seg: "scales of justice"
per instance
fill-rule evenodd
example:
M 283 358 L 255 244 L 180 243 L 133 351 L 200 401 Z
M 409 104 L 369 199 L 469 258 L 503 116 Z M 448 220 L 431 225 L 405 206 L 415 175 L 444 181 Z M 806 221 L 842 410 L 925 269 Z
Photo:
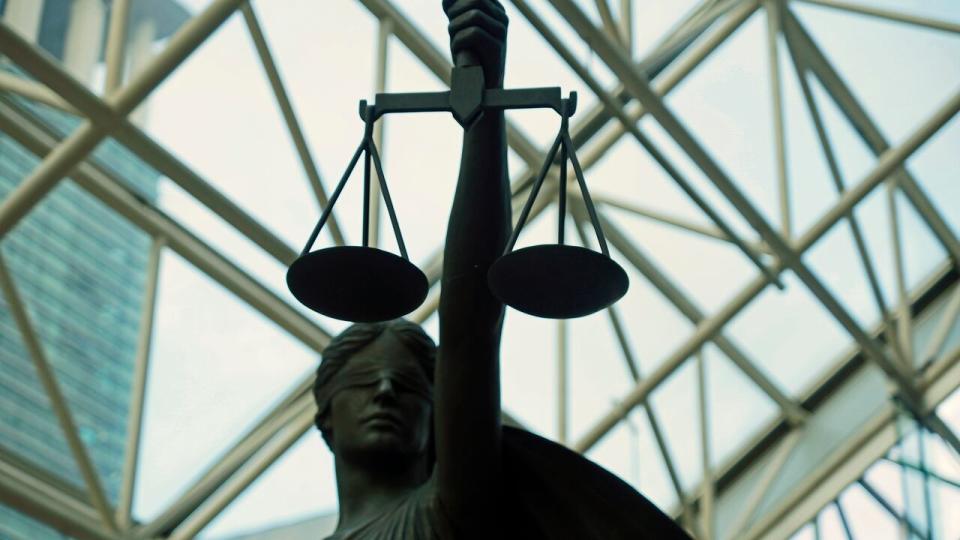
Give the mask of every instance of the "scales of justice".
M 298 258 L 291 264 L 286 277 L 289 289 L 300 303 L 325 316 L 353 322 L 376 322 L 399 318 L 419 307 L 429 291 L 426 275 L 409 260 L 372 133 L 375 122 L 386 114 L 447 111 L 466 130 L 487 111 L 515 109 L 550 108 L 561 116 L 560 130 L 549 150 L 502 255 L 491 267 L 487 279 L 491 292 L 507 305 L 533 316 L 558 319 L 585 316 L 612 305 L 626 293 L 629 283 L 625 270 L 611 259 L 568 129 L 569 119 L 577 109 L 576 91 L 563 98 L 559 87 L 511 89 L 485 89 L 482 68 L 467 50 L 457 54 L 449 91 L 413 93 L 378 93 L 372 105 L 361 99 L 358 112 L 365 125 L 363 137 Z M 361 156 L 364 160 L 363 189 L 362 246 L 339 246 L 310 251 Z M 558 243 L 513 249 L 551 165 L 560 162 Z M 600 247 L 600 253 L 582 247 L 564 244 L 568 160 L 572 168 Z M 368 246 L 371 160 L 376 170 L 380 188 L 401 255 Z

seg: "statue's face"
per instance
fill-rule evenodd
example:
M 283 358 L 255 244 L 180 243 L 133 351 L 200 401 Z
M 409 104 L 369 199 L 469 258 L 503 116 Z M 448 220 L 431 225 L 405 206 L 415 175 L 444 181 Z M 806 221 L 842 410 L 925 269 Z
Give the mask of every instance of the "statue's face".
M 384 332 L 381 336 L 353 355 L 335 377 L 341 378 L 342 387 L 332 398 L 326 421 L 332 434 L 332 448 L 338 456 L 368 462 L 372 465 L 382 466 L 403 463 L 425 455 L 429 438 L 432 403 L 429 398 L 430 384 L 416 357 L 389 332 Z

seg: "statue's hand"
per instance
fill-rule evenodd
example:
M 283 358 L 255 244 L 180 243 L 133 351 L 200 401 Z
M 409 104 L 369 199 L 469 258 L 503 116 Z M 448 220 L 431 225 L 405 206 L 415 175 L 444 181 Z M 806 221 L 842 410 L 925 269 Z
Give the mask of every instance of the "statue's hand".
M 456 62 L 459 53 L 464 52 L 470 54 L 483 67 L 485 83 L 488 88 L 499 88 L 503 85 L 508 19 L 504 9 L 497 0 L 443 0 L 443 8 L 450 22 L 448 27 L 451 51 Z

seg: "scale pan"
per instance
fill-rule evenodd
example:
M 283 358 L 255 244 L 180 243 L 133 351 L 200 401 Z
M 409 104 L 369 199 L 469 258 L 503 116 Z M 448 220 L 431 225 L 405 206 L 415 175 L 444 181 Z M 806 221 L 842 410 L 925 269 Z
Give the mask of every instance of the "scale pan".
M 490 268 L 488 279 L 492 292 L 506 304 L 522 312 L 539 317 L 560 319 L 581 317 L 593 313 L 614 303 L 626 293 L 629 283 L 627 275 L 621 267 L 607 256 L 579 246 L 549 244 L 529 247 L 512 252 L 500 258 Z
M 339 246 L 315 251 L 299 257 L 289 268 L 286 278 L 289 290 L 302 304 L 319 313 L 337 319 L 355 322 L 376 322 L 399 318 L 417 308 L 427 296 L 428 282 L 423 272 L 410 262 L 394 254 L 375 248 L 355 246 Z

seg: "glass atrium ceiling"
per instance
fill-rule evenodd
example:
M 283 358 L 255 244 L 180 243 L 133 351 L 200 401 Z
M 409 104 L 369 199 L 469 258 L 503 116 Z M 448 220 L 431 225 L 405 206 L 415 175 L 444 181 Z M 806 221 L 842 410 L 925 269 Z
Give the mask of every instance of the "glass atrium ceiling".
M 510 420 L 579 451 L 613 471 L 703 538 L 778 538 L 810 534 L 808 522 L 833 501 L 862 498 L 860 479 L 898 484 L 870 464 L 910 460 L 903 441 L 930 440 L 932 467 L 957 480 L 960 370 L 960 239 L 960 4 L 952 1 L 726 0 L 506 0 L 510 25 L 506 87 L 558 86 L 581 97 L 570 127 L 614 257 L 628 271 L 632 288 L 613 309 L 562 323 L 507 311 L 502 352 L 503 404 Z M 182 1 L 184 16 L 150 14 L 151 0 L 113 1 L 103 28 L 107 49 L 86 79 L 71 71 L 70 53 L 49 56 L 5 26 L 0 28 L 0 166 L 0 250 L 4 263 L 2 375 L 23 391 L 5 401 L 0 429 L 0 502 L 27 498 L 37 478 L 70 510 L 30 510 L 75 537 L 112 537 L 111 526 L 151 535 L 226 537 L 337 510 L 332 460 L 311 423 L 310 379 L 325 341 L 347 325 L 305 310 L 286 290 L 284 276 L 363 133 L 356 102 L 382 92 L 445 90 L 449 67 L 446 22 L 437 0 Z M 389 117 L 376 135 L 410 258 L 435 280 L 459 161 L 460 127 L 444 113 Z M 516 210 L 559 125 L 553 112 L 508 113 Z M 359 242 L 361 193 L 358 181 L 347 187 L 318 245 Z M 556 232 L 556 175 L 553 171 L 519 245 L 553 242 Z M 32 246 L 55 254 L 72 246 L 90 255 L 57 275 Z M 70 272 L 104 276 L 106 294 L 70 292 L 60 306 L 56 290 L 89 286 L 68 281 Z M 414 317 L 436 337 L 436 285 Z M 580 204 L 573 200 L 566 238 L 582 240 Z M 55 450 L 43 457 L 22 440 L 30 427 Z M 397 249 L 382 218 L 375 234 L 387 250 Z M 37 404 L 30 417 L 12 413 L 24 399 Z M 818 477 L 836 478 L 827 491 L 806 484 Z M 778 276 L 783 288 L 769 282 L 751 258 Z M 133 22 L 155 18 L 151 34 Z M 901 417 L 923 420 L 905 431 Z M 127 28 L 114 21 L 127 7 Z M 56 313 L 69 313 L 69 333 Z

